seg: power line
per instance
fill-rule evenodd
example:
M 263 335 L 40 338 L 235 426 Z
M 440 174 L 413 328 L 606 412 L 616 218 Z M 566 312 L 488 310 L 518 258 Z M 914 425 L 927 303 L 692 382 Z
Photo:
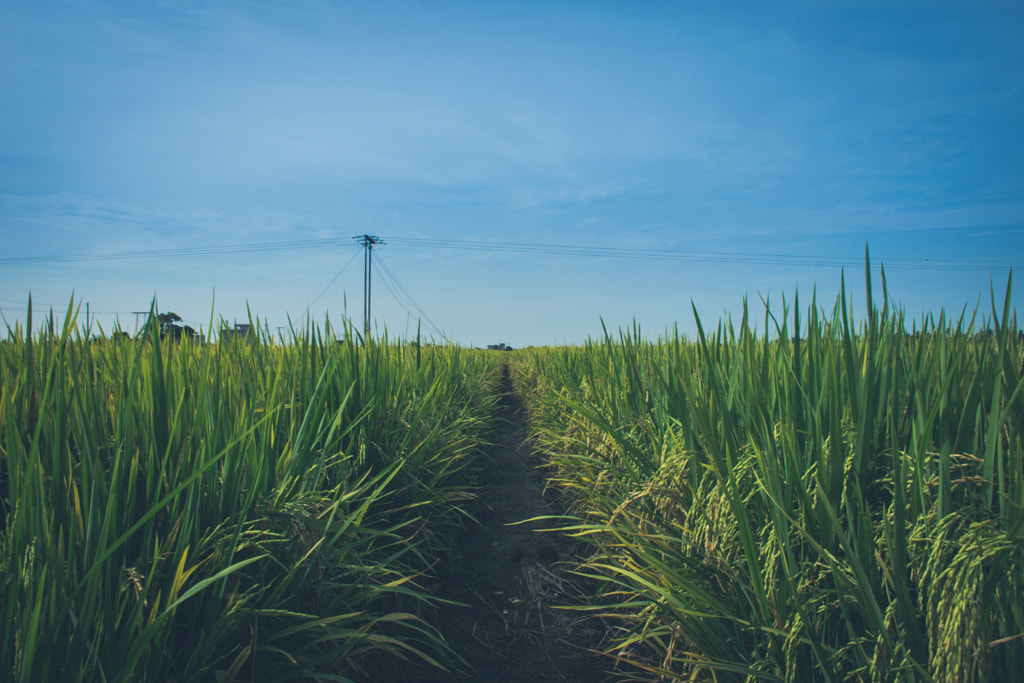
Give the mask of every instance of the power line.
M 82 262 L 113 260 L 186 256 L 264 252 L 304 249 L 316 249 L 331 246 L 348 245 L 352 243 L 340 238 L 327 238 L 329 239 L 301 240 L 182 248 L 107 252 L 92 254 L 77 254 L 11 257 L 0 258 L 0 265 L 36 264 L 49 263 Z
M 820 267 L 859 267 L 864 263 L 861 256 L 837 256 L 682 250 L 658 248 L 602 247 L 588 247 L 573 245 L 416 238 L 389 238 L 392 245 L 428 248 L 549 255 L 592 258 L 659 260 L 757 265 Z M 351 244 L 342 238 L 328 238 L 200 247 L 80 254 L 0 258 L 0 265 L 84 262 L 127 259 L 282 251 L 287 250 L 314 249 Z M 877 260 L 892 269 L 963 271 L 983 271 L 1002 270 L 1021 265 L 1021 261 L 1007 260 L 932 259 L 923 258 L 882 258 Z
M 378 262 L 387 277 L 382 279 L 386 287 L 398 303 L 409 315 L 413 315 L 409 309 L 391 287 L 388 280 L 389 277 L 401 291 L 412 306 L 436 333 L 446 342 L 449 342 L 443 331 L 438 327 L 401 282 L 380 256 L 378 256 Z
M 863 265 L 863 258 L 859 256 L 833 256 L 678 250 L 658 248 L 648 249 L 621 247 L 586 247 L 575 245 L 454 240 L 436 240 L 421 238 L 391 238 L 391 244 L 432 248 L 460 249 L 490 252 L 502 252 L 625 259 L 668 260 L 741 264 L 831 267 L 858 267 Z M 907 258 L 879 259 L 887 268 L 991 271 L 995 269 L 1008 269 L 1020 263 L 1015 261 L 969 260 Z
M 118 311 L 103 309 L 98 309 L 94 307 L 91 312 L 91 316 L 102 315 L 116 316 L 141 315 L 148 315 L 150 311 Z M 32 311 L 62 311 L 67 309 L 68 304 L 53 304 L 32 300 Z M 24 300 L 5 298 L 0 298 L 0 301 L 4 301 L 26 307 L 29 302 Z M 80 300 L 76 309 L 87 303 Z
M 334 277 L 313 301 L 309 306 L 311 307 L 316 304 L 316 303 L 338 279 L 341 275 L 351 264 L 359 254 L 356 251 L 349 260 L 337 273 Z
M 406 303 L 401 298 L 392 286 L 387 277 L 383 277 L 382 281 L 385 287 L 389 292 L 401 308 L 411 317 L 417 317 Z M 421 319 L 424 316 L 420 316 Z

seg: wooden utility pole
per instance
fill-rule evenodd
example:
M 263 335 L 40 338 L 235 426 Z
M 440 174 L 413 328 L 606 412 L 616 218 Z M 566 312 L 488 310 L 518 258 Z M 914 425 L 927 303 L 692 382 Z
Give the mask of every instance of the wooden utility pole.
M 371 331 L 371 283 L 372 279 L 371 270 L 371 256 L 373 246 L 378 245 L 383 246 L 385 243 L 380 237 L 366 234 L 352 237 L 364 247 L 364 340 L 369 340 Z

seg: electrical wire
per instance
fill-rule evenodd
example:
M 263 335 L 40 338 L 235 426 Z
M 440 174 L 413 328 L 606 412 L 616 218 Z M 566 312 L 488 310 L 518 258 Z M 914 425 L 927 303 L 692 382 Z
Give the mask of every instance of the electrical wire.
M 359 254 L 357 250 L 346 264 L 342 267 L 328 284 L 313 301 L 308 307 L 313 307 L 317 302 L 338 279 L 341 275 L 351 264 Z
M 659 248 L 597 247 L 571 245 L 398 237 L 388 239 L 392 245 L 429 248 L 601 258 L 681 261 L 757 265 L 820 267 L 858 267 L 864 262 L 860 256 L 839 256 L 679 250 Z M 200 247 L 80 254 L 12 257 L 0 258 L 0 265 L 77 262 L 146 258 L 263 252 L 320 248 L 353 244 L 344 238 L 328 238 Z M 985 271 L 1002 270 L 1021 265 L 1021 261 L 1007 260 L 931 259 L 923 258 L 885 258 L 880 260 L 888 269 L 965 271 Z
M 411 311 L 401 301 L 388 282 L 389 277 L 401 291 L 412 306 L 435 332 L 447 343 L 448 339 L 444 333 L 432 320 L 384 261 L 377 255 L 377 262 L 387 277 L 381 279 L 386 287 L 395 299 L 406 311 L 411 316 L 415 317 Z
M 353 246 L 349 240 L 344 238 L 328 238 L 312 240 L 296 240 L 272 242 L 166 249 L 124 251 L 90 254 L 78 254 L 12 257 L 0 258 L 0 265 L 10 265 L 40 263 L 84 262 L 144 258 L 154 258 L 261 252 L 269 252 L 302 249 L 311 249 L 342 245 Z
M 382 276 L 381 281 L 397 303 L 403 308 L 410 317 L 416 317 L 414 313 L 410 309 L 401 299 L 392 287 L 387 278 Z
M 761 265 L 807 266 L 822 267 L 856 267 L 864 264 L 861 256 L 833 256 L 704 251 L 689 251 L 666 249 L 644 249 L 625 247 L 590 247 L 574 245 L 502 242 L 488 242 L 464 240 L 437 240 L 421 238 L 400 238 L 388 238 L 392 245 L 471 250 L 490 252 L 526 253 L 582 257 L 592 257 L 626 259 L 665 260 Z M 956 271 L 990 271 L 994 269 L 1008 269 L 1020 263 L 1012 261 L 894 258 L 881 259 L 887 268 L 911 269 L 940 269 Z

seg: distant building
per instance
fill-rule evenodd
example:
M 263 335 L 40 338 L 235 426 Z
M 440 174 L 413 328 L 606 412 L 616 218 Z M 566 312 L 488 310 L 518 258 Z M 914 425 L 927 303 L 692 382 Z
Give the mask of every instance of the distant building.
M 250 343 L 255 334 L 251 324 L 235 324 L 233 328 L 224 327 L 221 331 L 220 338 L 223 341 L 229 341 L 236 335 L 244 338 L 246 343 Z
M 205 336 L 196 332 L 195 329 L 187 325 L 182 326 L 174 325 L 168 325 L 161 335 L 162 339 L 179 342 L 183 340 L 188 340 L 200 344 L 205 343 Z
M 509 346 L 504 343 L 493 345 L 488 345 L 487 348 L 488 350 L 511 351 L 514 349 L 510 346 Z

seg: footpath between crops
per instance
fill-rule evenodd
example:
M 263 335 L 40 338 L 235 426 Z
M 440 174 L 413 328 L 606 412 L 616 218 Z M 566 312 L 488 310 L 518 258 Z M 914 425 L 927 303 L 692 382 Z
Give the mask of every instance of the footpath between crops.
M 566 566 L 575 554 L 572 540 L 554 532 L 538 532 L 546 526 L 539 522 L 516 523 L 557 512 L 545 498 L 540 459 L 529 446 L 521 401 L 515 394 L 506 368 L 502 382 L 492 446 L 487 456 L 476 516 L 480 526 L 469 527 L 461 540 L 436 592 L 438 597 L 467 605 L 444 607 L 438 626 L 451 647 L 469 664 L 456 674 L 420 669 L 406 680 L 430 683 L 461 681 L 524 683 L 593 683 L 603 679 L 610 661 L 591 651 L 600 648 L 603 632 L 582 615 L 555 606 L 586 603 L 587 594 L 579 579 L 570 575 Z

